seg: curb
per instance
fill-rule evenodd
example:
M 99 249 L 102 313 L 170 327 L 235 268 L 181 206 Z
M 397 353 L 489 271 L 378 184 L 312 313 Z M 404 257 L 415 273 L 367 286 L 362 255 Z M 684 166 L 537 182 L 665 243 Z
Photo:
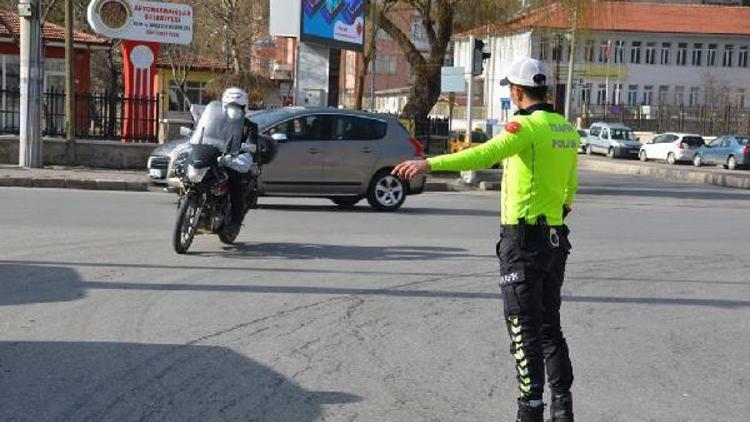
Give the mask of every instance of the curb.
M 579 170 L 584 170 L 619 174 L 638 175 L 647 176 L 664 180 L 701 184 L 705 184 L 731 188 L 746 189 L 750 189 L 750 172 L 710 171 L 690 170 L 677 167 L 658 167 L 650 165 L 631 163 L 601 161 L 603 160 L 581 159 L 579 162 Z
M 149 190 L 150 182 L 137 182 L 121 180 L 101 179 L 79 179 L 65 178 L 43 177 L 0 177 L 0 187 L 50 188 L 63 189 L 95 190 L 106 191 L 131 191 L 144 192 Z

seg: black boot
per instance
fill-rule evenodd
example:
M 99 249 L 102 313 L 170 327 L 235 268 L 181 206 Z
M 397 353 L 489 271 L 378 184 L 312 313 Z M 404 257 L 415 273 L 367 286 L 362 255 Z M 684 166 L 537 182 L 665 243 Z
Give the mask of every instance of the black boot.
M 534 407 L 530 406 L 528 402 L 522 399 L 518 399 L 518 410 L 516 422 L 543 422 L 544 408 L 544 404 Z
M 572 403 L 572 394 L 569 393 L 557 395 L 553 393 L 550 412 L 551 416 L 551 420 L 548 422 L 574 422 L 573 408 Z

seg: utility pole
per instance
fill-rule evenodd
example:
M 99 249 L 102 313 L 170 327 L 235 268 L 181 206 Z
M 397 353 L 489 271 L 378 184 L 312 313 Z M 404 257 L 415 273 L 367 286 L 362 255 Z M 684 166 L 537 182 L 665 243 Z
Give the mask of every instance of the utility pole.
M 573 82 L 574 70 L 576 58 L 576 28 L 574 27 L 571 32 L 570 47 L 570 51 L 568 67 L 565 96 L 564 107 L 564 117 L 570 122 L 572 113 L 571 106 L 572 96 L 573 92 L 572 88 Z M 576 12 L 574 19 L 577 25 L 577 12 Z
M 65 0 L 65 108 L 66 130 L 66 140 L 70 146 L 74 142 L 76 133 L 75 104 L 74 64 L 74 38 L 73 25 L 74 17 L 73 0 Z
M 468 145 L 472 140 L 472 123 L 473 118 L 472 114 L 473 96 L 473 84 L 474 76 L 473 72 L 474 54 L 475 38 L 473 35 L 469 37 L 469 42 L 467 50 L 467 66 L 469 78 L 467 90 L 466 122 L 465 141 Z
M 42 167 L 43 161 L 42 156 L 41 127 L 42 120 L 41 111 L 41 92 L 43 76 L 42 58 L 41 13 L 41 5 L 40 0 L 20 0 L 18 6 L 20 22 L 20 134 L 19 165 L 23 167 L 38 168 Z

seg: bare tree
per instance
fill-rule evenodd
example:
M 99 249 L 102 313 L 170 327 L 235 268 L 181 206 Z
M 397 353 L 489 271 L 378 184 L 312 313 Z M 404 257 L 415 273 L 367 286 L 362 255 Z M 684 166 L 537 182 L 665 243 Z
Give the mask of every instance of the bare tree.
M 377 52 L 377 34 L 379 30 L 379 22 L 378 17 L 380 16 L 377 10 L 377 2 L 373 0 L 365 0 L 366 14 L 369 18 L 367 28 L 367 32 L 365 36 L 365 44 L 362 59 L 362 71 L 357 75 L 357 79 L 355 93 L 356 97 L 355 108 L 359 110 L 363 109 L 363 103 L 364 91 L 366 83 L 366 79 L 370 70 L 370 65 L 375 66 L 374 62 Z
M 398 43 L 411 67 L 415 81 L 404 111 L 417 119 L 426 118 L 440 96 L 440 82 L 441 68 L 444 64 L 450 41 L 455 29 L 471 27 L 479 23 L 487 23 L 483 20 L 507 15 L 520 9 L 520 2 L 516 0 L 382 0 L 377 10 L 379 27 Z M 413 10 L 419 15 L 419 23 L 430 47 L 424 55 L 417 47 L 410 34 L 398 21 L 398 13 L 404 9 Z M 482 11 L 492 11 L 483 15 Z

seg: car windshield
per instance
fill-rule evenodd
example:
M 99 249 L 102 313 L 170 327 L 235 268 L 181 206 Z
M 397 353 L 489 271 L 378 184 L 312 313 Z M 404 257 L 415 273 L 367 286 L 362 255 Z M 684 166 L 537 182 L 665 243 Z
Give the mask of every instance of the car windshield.
M 610 133 L 611 139 L 616 140 L 634 140 L 635 138 L 631 130 L 629 129 L 625 129 L 611 128 Z
M 244 126 L 244 119 L 240 117 L 236 119 L 230 119 L 220 101 L 213 101 L 207 105 L 205 110 L 202 114 L 198 124 L 190 139 L 190 144 L 201 144 L 212 145 L 218 148 L 221 152 L 226 152 L 231 149 L 238 148 L 242 138 Z
M 750 138 L 748 137 L 736 137 L 737 140 L 740 145 L 746 146 L 750 146 Z
M 694 136 L 687 136 L 682 138 L 682 143 L 686 144 L 692 147 L 699 147 L 705 145 L 705 141 L 702 137 Z

